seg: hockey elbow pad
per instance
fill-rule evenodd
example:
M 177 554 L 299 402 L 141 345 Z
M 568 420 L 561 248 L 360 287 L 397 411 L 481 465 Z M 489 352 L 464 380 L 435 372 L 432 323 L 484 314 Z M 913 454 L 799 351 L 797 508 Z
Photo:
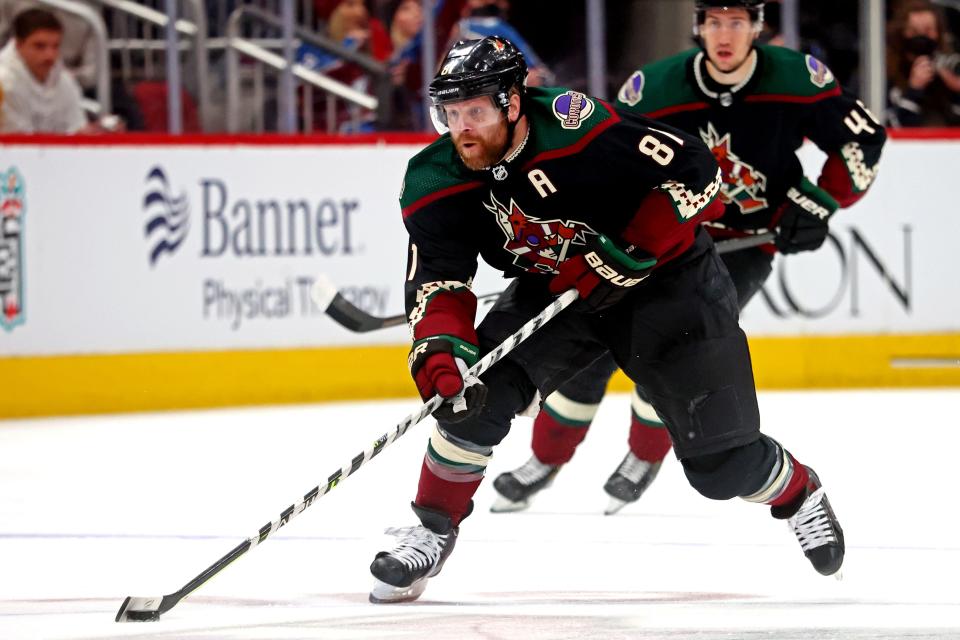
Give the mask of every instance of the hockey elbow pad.
M 788 189 L 787 199 L 779 209 L 775 217 L 776 225 L 775 245 L 781 253 L 788 254 L 818 249 L 823 243 L 828 233 L 829 219 L 839 207 L 838 202 L 823 189 L 813 184 L 804 176 L 798 186 Z
M 569 259 L 560 264 L 558 268 L 559 273 L 551 280 L 549 287 L 551 292 L 558 294 L 570 288 L 576 288 L 585 306 L 591 311 L 598 311 L 609 307 L 620 301 L 637 285 L 646 278 L 656 264 L 656 259 L 650 258 L 638 260 L 616 246 L 609 238 L 601 234 L 597 238 L 590 242 L 585 253 Z
M 410 370 L 422 399 L 426 401 L 438 394 L 446 400 L 433 414 L 439 421 L 458 422 L 474 415 L 482 408 L 486 400 L 487 388 L 479 379 L 468 372 L 468 367 L 477 361 L 479 354 L 478 347 L 450 336 L 432 336 L 415 342 L 408 357 Z

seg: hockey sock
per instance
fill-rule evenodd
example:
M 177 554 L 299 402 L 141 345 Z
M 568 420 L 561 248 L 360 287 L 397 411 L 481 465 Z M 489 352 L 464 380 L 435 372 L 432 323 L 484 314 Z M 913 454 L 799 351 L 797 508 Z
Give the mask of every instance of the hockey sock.
M 636 390 L 633 391 L 631 401 L 631 428 L 628 442 L 631 451 L 638 459 L 650 462 L 659 462 L 663 460 L 672 447 L 670 436 L 668 431 L 657 415 L 652 406 L 637 395 Z
M 742 497 L 747 501 L 767 504 L 774 507 L 790 503 L 796 500 L 805 489 L 810 478 L 806 467 L 798 462 L 788 451 L 777 445 L 779 450 L 775 465 L 771 470 L 767 480 L 758 492 Z
M 492 453 L 492 447 L 473 444 L 447 433 L 438 425 L 431 436 L 421 470 L 421 474 L 415 503 L 420 506 L 441 511 L 449 515 L 455 528 L 469 512 L 473 495 L 479 486 Z
M 532 442 L 533 453 L 540 462 L 550 465 L 563 465 L 572 458 L 577 446 L 583 441 L 600 404 L 591 404 L 572 401 L 557 391 L 548 396 L 534 423 Z
M 806 489 L 809 479 L 809 474 L 805 466 L 797 462 L 795 458 L 789 452 L 785 452 L 791 462 L 792 473 L 788 479 L 781 494 L 773 499 L 766 502 L 771 506 L 780 506 L 795 501 L 802 492 L 805 496 Z

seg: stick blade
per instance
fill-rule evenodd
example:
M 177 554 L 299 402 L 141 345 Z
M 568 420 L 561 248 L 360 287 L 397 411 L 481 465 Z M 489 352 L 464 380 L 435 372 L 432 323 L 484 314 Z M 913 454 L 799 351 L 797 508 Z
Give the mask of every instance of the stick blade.
M 154 621 L 159 620 L 161 613 L 161 606 L 163 602 L 163 597 L 158 596 L 156 597 L 127 597 L 124 601 L 115 619 L 116 622 L 142 621 Z
M 315 276 L 311 294 L 314 302 L 321 310 L 326 311 L 337 295 L 338 291 L 329 278 L 324 274 L 319 274 Z

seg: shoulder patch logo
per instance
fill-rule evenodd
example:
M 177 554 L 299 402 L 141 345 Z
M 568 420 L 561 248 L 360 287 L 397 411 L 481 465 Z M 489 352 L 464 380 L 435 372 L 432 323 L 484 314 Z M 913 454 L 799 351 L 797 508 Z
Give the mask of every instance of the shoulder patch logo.
M 810 73 L 810 82 L 819 88 L 823 88 L 834 80 L 834 76 L 827 66 L 816 58 L 811 55 L 807 54 L 805 58 L 807 68 Z
M 568 91 L 554 98 L 552 105 L 554 114 L 561 122 L 562 129 L 579 129 L 582 123 L 593 113 L 595 108 L 592 100 L 582 93 L 574 91 Z
M 635 71 L 624 83 L 621 87 L 618 93 L 618 99 L 622 102 L 630 106 L 634 106 L 640 102 L 643 97 L 642 93 L 645 82 L 645 77 L 642 71 Z

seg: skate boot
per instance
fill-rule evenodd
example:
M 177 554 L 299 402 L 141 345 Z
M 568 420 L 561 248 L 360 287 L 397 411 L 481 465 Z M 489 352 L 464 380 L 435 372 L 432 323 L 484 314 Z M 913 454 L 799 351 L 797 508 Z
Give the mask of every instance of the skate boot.
M 632 451 L 629 451 L 617 469 L 609 478 L 604 486 L 604 490 L 610 497 L 610 501 L 605 511 L 605 515 L 613 515 L 622 509 L 625 505 L 637 501 L 656 477 L 663 461 L 652 462 L 639 459 Z
M 562 465 L 548 465 L 541 462 L 534 455 L 522 466 L 512 471 L 503 473 L 496 478 L 493 485 L 499 496 L 491 507 L 491 513 L 510 512 L 524 510 L 529 506 L 533 496 L 541 490 L 550 486 Z
M 771 512 L 774 518 L 787 520 L 790 527 L 794 532 L 805 555 L 820 574 L 827 576 L 837 574 L 841 567 L 845 551 L 843 532 L 817 476 L 813 470 L 808 467 L 809 480 L 805 490 L 791 503 L 771 507 Z
M 394 550 L 378 553 L 370 568 L 376 582 L 369 596 L 370 603 L 396 603 L 416 600 L 425 590 L 428 579 L 438 574 L 447 558 L 454 548 L 459 528 L 453 527 L 450 518 L 442 512 L 418 506 L 414 503 L 412 508 L 423 524 L 411 527 L 387 529 L 386 533 L 397 536 L 398 540 Z

